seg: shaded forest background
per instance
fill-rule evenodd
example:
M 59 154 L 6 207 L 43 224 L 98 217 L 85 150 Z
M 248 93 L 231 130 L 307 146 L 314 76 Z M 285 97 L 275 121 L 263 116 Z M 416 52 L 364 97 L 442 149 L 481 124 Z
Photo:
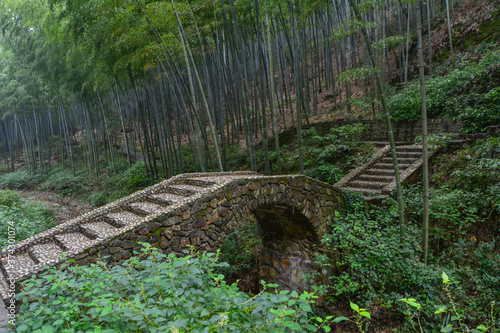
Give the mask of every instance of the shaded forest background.
M 71 173 L 98 178 L 104 175 L 115 175 L 131 167 L 135 159 L 142 160 L 149 179 L 157 179 L 192 171 L 233 170 L 246 162 L 249 169 L 269 174 L 283 172 L 279 143 L 273 139 L 271 152 L 269 140 L 285 128 L 298 127 L 297 170 L 303 171 L 303 156 L 301 124 L 335 118 L 366 119 L 379 117 L 380 99 L 375 88 L 375 69 L 370 65 L 361 37 L 360 26 L 367 27 L 377 54 L 377 64 L 385 84 L 393 84 L 387 94 L 395 96 L 393 119 L 418 119 L 418 112 L 397 102 L 416 102 L 407 96 L 408 82 L 417 71 L 415 27 L 415 4 L 411 2 L 376 1 L 362 2 L 364 22 L 354 19 L 347 1 L 161 1 L 79 1 L 71 0 L 27 1 L 7 0 L 1 6 L 2 42 L 0 48 L 0 159 L 4 171 L 14 171 L 22 167 L 28 174 L 48 176 L 49 168 L 55 165 Z M 450 73 L 450 66 L 431 66 L 461 59 L 459 51 L 482 42 L 483 48 L 494 48 L 490 43 L 498 40 L 498 11 L 494 1 L 429 1 L 423 6 L 424 48 L 427 75 Z M 444 105 L 430 111 L 430 117 L 464 117 Z M 479 131 L 498 120 L 493 116 L 468 131 Z

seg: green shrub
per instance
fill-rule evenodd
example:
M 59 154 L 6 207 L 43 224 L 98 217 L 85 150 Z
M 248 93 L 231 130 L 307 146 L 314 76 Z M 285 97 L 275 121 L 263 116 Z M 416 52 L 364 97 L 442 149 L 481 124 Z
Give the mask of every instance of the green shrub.
M 108 184 L 109 188 L 110 195 L 107 200 L 107 202 L 111 202 L 115 200 L 131 194 L 148 186 L 154 185 L 159 180 L 153 177 L 148 177 L 145 166 L 144 162 L 136 162 L 129 168 L 125 172 L 121 173 L 109 178 Z
M 20 241 L 35 235 L 56 225 L 53 212 L 47 208 L 40 204 L 25 200 L 17 193 L 7 190 L 0 193 L 0 247 L 4 248 L 13 243 L 9 241 L 9 231 L 16 243 Z
M 44 182 L 41 187 L 41 190 L 50 190 L 56 193 L 64 195 L 74 195 L 83 192 L 87 190 L 87 185 L 84 177 L 81 173 L 74 174 L 72 170 L 66 169 L 56 169 L 52 170 L 49 176 Z
M 20 194 L 16 192 L 9 190 L 0 190 L 0 206 L 4 206 L 8 207 L 17 206 L 21 205 L 21 204 L 23 200 Z
M 488 50 L 480 61 L 475 64 L 464 62 L 459 69 L 453 70 L 447 77 L 437 76 L 426 79 L 426 89 L 427 113 L 429 118 L 439 118 L 446 117 L 463 119 L 465 132 L 482 132 L 486 126 L 500 124 L 500 82 L 497 78 L 500 65 L 500 52 L 496 50 L 492 51 Z M 390 98 L 389 105 L 391 112 L 391 118 L 396 121 L 403 120 L 409 121 L 421 119 L 420 107 L 421 103 L 419 80 L 408 83 L 406 94 L 402 91 Z
M 344 175 L 340 167 L 336 165 L 325 163 L 312 168 L 305 171 L 306 175 L 311 177 L 329 184 L 334 184 L 340 180 Z
M 350 300 L 369 306 L 374 302 L 388 306 L 396 299 L 408 293 L 415 295 L 425 295 L 426 302 L 433 302 L 438 293 L 435 288 L 436 278 L 434 272 L 438 269 L 431 265 L 426 267 L 416 259 L 419 255 L 419 243 L 418 231 L 411 228 L 407 228 L 407 240 L 408 246 L 404 249 L 405 255 L 402 255 L 399 234 L 399 226 L 392 222 L 396 213 L 395 208 L 390 211 L 385 211 L 378 209 L 368 212 L 359 205 L 355 212 L 343 216 L 338 213 L 331 233 L 324 236 L 323 241 L 328 248 L 340 255 L 330 264 L 339 269 L 339 273 L 330 277 L 329 285 L 325 288 L 331 290 L 335 301 L 344 303 Z
M 108 202 L 109 194 L 107 191 L 101 191 L 93 193 L 92 193 L 90 197 L 91 205 L 94 207 L 99 207 L 104 205 Z
M 0 175 L 0 187 L 6 188 L 17 189 L 26 189 L 35 188 L 43 179 L 43 175 L 39 174 L 31 175 L 28 171 L 24 170 L 20 170 L 18 171 L 4 174 Z
M 164 255 L 147 245 L 141 259 L 133 257 L 122 266 L 107 267 L 103 264 L 80 267 L 70 267 L 65 271 L 52 268 L 38 279 L 34 277 L 23 284 L 23 291 L 16 296 L 18 300 L 35 299 L 32 303 L 25 302 L 21 306 L 17 320 L 16 332 L 142 332 L 271 332 L 314 331 L 327 322 L 312 315 L 313 295 L 306 293 L 300 295 L 296 292 L 282 291 L 273 293 L 264 291 L 252 297 L 238 290 L 235 284 L 227 285 L 221 275 L 215 273 L 214 269 L 228 264 L 217 262 L 217 257 L 214 253 L 188 254 L 184 257 L 178 257 L 174 254 Z M 326 332 L 330 331 L 329 327 L 325 327 Z M 278 285 L 266 285 L 273 288 Z
M 365 124 L 354 124 L 331 128 L 329 134 L 324 137 L 317 135 L 316 130 L 313 128 L 303 132 L 305 143 L 314 147 L 312 151 L 313 155 L 317 157 L 314 163 L 321 162 L 332 162 L 338 159 L 343 158 L 347 155 L 351 155 L 359 149 L 359 142 L 365 131 Z

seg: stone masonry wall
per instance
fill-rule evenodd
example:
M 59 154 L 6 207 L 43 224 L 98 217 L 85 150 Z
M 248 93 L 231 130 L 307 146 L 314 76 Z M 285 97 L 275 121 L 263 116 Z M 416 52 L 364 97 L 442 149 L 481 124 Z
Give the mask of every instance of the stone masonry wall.
M 312 245 L 316 244 L 331 224 L 334 211 L 339 209 L 341 201 L 340 191 L 304 176 L 283 176 L 249 179 L 242 179 L 227 183 L 216 190 L 204 193 L 193 201 L 189 200 L 185 203 L 167 211 L 137 228 L 116 237 L 105 244 L 89 249 L 75 258 L 80 265 L 96 262 L 98 258 L 120 264 L 140 250 L 139 242 L 147 242 L 160 249 L 164 253 L 181 253 L 186 246 L 192 245 L 201 250 L 215 251 L 221 244 L 224 238 L 242 218 L 253 216 L 257 218 L 262 232 L 264 247 L 262 258 L 261 277 L 268 282 L 277 283 L 287 288 L 296 289 L 308 289 L 307 284 L 303 282 L 302 275 L 314 268 L 312 257 L 315 250 Z
M 321 122 L 302 126 L 302 130 L 306 130 L 314 127 L 319 135 L 323 136 L 328 134 L 332 128 L 355 124 L 363 124 L 367 127 L 361 140 L 370 141 L 388 141 L 387 134 L 386 124 L 384 120 L 367 120 L 363 121 L 353 120 L 337 120 L 333 121 Z M 422 134 L 421 120 L 417 120 L 410 122 L 406 121 L 392 122 L 395 141 L 413 143 L 414 138 Z M 428 119 L 428 134 L 451 133 L 460 133 L 462 128 L 462 121 L 449 119 Z M 281 144 L 285 144 L 294 137 L 296 136 L 296 128 L 292 128 L 281 133 L 280 138 Z M 272 147 L 274 139 L 270 138 L 269 143 Z

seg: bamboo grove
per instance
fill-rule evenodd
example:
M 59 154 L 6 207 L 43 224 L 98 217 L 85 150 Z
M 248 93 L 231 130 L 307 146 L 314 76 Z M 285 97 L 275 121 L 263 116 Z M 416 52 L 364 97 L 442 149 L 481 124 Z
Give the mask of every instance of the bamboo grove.
M 22 161 L 32 173 L 43 172 L 56 163 L 75 169 L 77 159 L 83 160 L 90 174 L 97 177 L 104 173 L 113 173 L 118 150 L 126 151 L 130 165 L 139 150 L 143 156 L 147 173 L 154 177 L 168 177 L 185 171 L 187 165 L 200 171 L 227 170 L 232 148 L 241 144 L 247 150 L 251 168 L 256 171 L 259 158 L 263 159 L 266 174 L 280 172 L 280 143 L 275 134 L 287 127 L 296 127 L 299 141 L 298 162 L 302 171 L 301 124 L 320 111 L 319 92 L 330 91 L 337 107 L 349 110 L 353 85 L 363 87 L 366 99 L 371 101 L 373 117 L 379 110 L 381 97 L 376 85 L 376 75 L 385 84 L 387 77 L 397 75 L 402 84 L 408 79 L 409 50 L 417 23 L 416 4 L 410 1 L 376 0 L 359 1 L 253 0 L 162 0 L 6 0 L 0 6 L 2 34 L 0 48 L 0 162 L 13 171 L 17 162 Z M 434 17 L 453 10 L 454 1 L 432 0 L 422 5 L 421 21 L 425 35 Z M 432 52 L 428 33 L 424 45 L 428 74 L 432 74 Z M 372 45 L 363 42 L 362 27 Z M 375 48 L 371 65 L 368 46 Z M 359 8 L 359 15 L 354 15 L 352 3 Z

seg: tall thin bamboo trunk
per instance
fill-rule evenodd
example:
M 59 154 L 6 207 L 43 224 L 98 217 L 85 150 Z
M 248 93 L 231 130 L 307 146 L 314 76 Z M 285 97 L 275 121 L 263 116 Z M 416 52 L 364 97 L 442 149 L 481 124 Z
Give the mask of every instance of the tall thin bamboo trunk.
M 427 264 L 428 258 L 428 243 L 429 221 L 429 182 L 428 159 L 427 130 L 426 92 L 425 87 L 424 66 L 422 46 L 422 35 L 421 14 L 422 0 L 417 0 L 417 8 L 416 13 L 418 46 L 419 68 L 420 89 L 421 99 L 422 129 L 423 172 L 423 242 L 422 240 L 423 258 L 424 264 Z
M 396 183 L 397 198 L 398 204 L 398 209 L 400 228 L 400 242 L 402 246 L 405 246 L 405 228 L 404 207 L 404 203 L 402 195 L 402 189 L 399 170 L 396 149 L 390 116 L 385 93 L 385 89 L 380 76 L 380 71 L 377 71 L 376 79 L 378 91 L 379 91 L 385 115 L 386 124 L 388 132 L 388 136 L 390 144 L 394 168 Z M 372 67 L 376 68 L 377 61 L 376 63 L 375 55 L 366 29 L 363 25 L 361 28 L 367 49 L 372 63 Z M 349 0 L 349 1 L 358 20 L 362 22 L 362 17 L 355 1 L 356 0 Z

